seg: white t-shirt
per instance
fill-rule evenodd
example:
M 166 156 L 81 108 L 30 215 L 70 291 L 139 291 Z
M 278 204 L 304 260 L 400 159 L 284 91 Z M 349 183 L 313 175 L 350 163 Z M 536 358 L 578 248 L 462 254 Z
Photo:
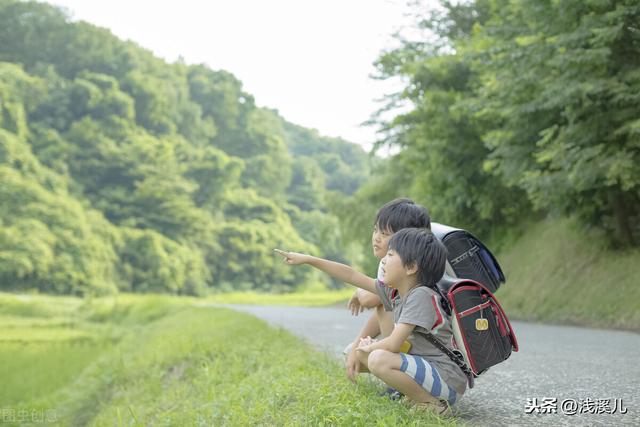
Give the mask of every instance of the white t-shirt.
M 378 281 L 384 284 L 383 274 L 382 267 L 382 261 L 380 261 L 379 264 L 377 273 L 377 277 Z

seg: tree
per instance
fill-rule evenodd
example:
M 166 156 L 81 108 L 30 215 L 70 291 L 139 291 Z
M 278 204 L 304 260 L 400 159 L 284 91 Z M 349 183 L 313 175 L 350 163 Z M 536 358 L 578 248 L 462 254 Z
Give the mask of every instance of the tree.
M 302 210 L 309 211 L 317 207 L 321 207 L 324 205 L 325 179 L 324 173 L 313 159 L 308 157 L 299 156 L 293 166 L 293 172 L 290 184 L 287 190 L 289 197 L 288 201 Z
M 526 197 L 518 188 L 509 187 L 500 178 L 488 173 L 484 163 L 490 152 L 482 138 L 486 131 L 487 123 L 477 117 L 474 104 L 469 102 L 475 97 L 480 76 L 472 67 L 472 59 L 463 51 L 459 51 L 458 46 L 471 36 L 473 25 L 485 19 L 485 1 L 457 4 L 443 1 L 443 10 L 437 10 L 418 21 L 418 27 L 428 32 L 426 39 L 415 41 L 402 39 L 401 47 L 385 53 L 376 61 L 381 78 L 403 76 L 407 82 L 405 89 L 391 98 L 382 112 L 393 108 L 399 102 L 410 103 L 412 109 L 408 112 L 396 115 L 391 121 L 380 120 L 386 136 L 379 144 L 397 147 L 402 151 L 391 160 L 390 174 L 397 174 L 399 170 L 410 171 L 413 176 L 405 183 L 404 190 L 426 205 L 435 221 L 470 229 L 484 237 L 499 235 L 501 231 L 519 221 L 528 204 Z
M 496 1 L 492 3 L 492 18 L 477 28 L 471 48 L 476 51 L 476 67 L 483 76 L 478 104 L 483 106 L 479 113 L 493 121 L 494 126 L 485 133 L 484 139 L 492 152 L 486 167 L 501 175 L 508 183 L 524 188 L 535 206 L 566 214 L 576 213 L 587 222 L 611 230 L 619 243 L 625 245 L 637 244 L 640 231 L 640 172 L 636 165 L 640 160 L 640 120 L 637 113 L 640 102 L 640 35 L 635 27 L 640 18 L 640 4 L 635 1 L 590 1 L 565 0 L 558 2 L 523 1 L 519 2 Z
M 37 289 L 47 292 L 83 294 L 111 293 L 119 290 L 201 295 L 208 290 L 251 288 L 287 290 L 321 279 L 316 272 L 302 269 L 294 271 L 281 264 L 271 250 L 279 245 L 342 258 L 335 232 L 330 230 L 337 220 L 324 206 L 325 182 L 338 179 L 352 192 L 363 179 L 359 162 L 366 156 L 343 141 L 333 141 L 309 157 L 292 153 L 285 127 L 291 125 L 274 111 L 256 107 L 252 96 L 242 90 L 242 83 L 230 73 L 179 61 L 169 64 L 131 42 L 123 42 L 107 31 L 83 22 L 72 22 L 64 11 L 42 3 L 0 0 L 0 62 L 0 80 L 0 240 L 0 286 L 4 289 Z M 306 216 L 287 202 L 291 200 L 309 211 Z M 323 145 L 327 141 L 317 135 L 308 144 Z M 332 170 L 323 166 L 335 160 L 336 152 L 340 156 Z M 319 153 L 334 160 L 318 164 Z M 290 186 L 293 165 L 296 171 L 296 185 Z M 345 165 L 353 160 L 353 170 Z

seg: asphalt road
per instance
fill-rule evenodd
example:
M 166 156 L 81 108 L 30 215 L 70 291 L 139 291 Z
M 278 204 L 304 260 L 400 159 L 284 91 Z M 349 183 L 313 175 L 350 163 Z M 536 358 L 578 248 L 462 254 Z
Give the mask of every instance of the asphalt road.
M 640 335 L 627 332 L 512 322 L 521 350 L 478 378 L 474 388 L 467 391 L 454 409 L 454 414 L 472 426 L 640 426 L 640 386 Z M 320 350 L 330 352 L 341 358 L 343 347 L 356 336 L 370 311 L 354 318 L 343 308 L 308 308 L 273 306 L 268 307 L 235 305 L 228 307 L 248 313 L 265 320 L 273 326 L 282 327 L 307 340 Z M 622 415 L 620 408 L 614 413 L 593 414 L 599 409 L 611 411 L 619 398 L 627 413 Z M 537 408 L 548 413 L 525 413 L 528 400 L 531 408 Z M 548 399 L 546 409 L 542 409 L 544 399 Z

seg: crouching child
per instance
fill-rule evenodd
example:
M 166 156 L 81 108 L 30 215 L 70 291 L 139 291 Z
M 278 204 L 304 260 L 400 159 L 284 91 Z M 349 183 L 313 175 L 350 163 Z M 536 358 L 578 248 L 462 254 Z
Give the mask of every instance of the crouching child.
M 394 327 L 392 333 L 386 338 L 376 341 L 368 337 L 362 339 L 356 349 L 361 372 L 369 372 L 406 396 L 420 407 L 444 415 L 466 390 L 466 376 L 450 358 L 428 341 L 425 334 L 432 334 L 443 344 L 451 350 L 452 333 L 449 318 L 441 308 L 439 294 L 435 289 L 437 281 L 443 276 L 446 259 L 446 249 L 438 239 L 427 229 L 406 228 L 397 232 L 390 239 L 386 256 L 382 259 L 383 283 L 376 279 L 372 279 L 346 265 L 308 255 L 282 251 L 278 251 L 284 258 L 285 262 L 292 265 L 309 264 L 345 282 L 379 295 L 385 310 L 393 312 Z M 406 353 L 399 352 L 405 341 L 409 341 L 410 347 Z

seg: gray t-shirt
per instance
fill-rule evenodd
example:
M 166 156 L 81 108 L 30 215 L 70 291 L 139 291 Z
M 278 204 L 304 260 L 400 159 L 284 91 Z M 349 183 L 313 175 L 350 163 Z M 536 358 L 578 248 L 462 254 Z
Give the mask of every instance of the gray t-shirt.
M 458 366 L 445 354 L 426 339 L 425 334 L 430 333 L 442 342 L 447 348 L 452 349 L 452 332 L 450 319 L 442 309 L 440 305 L 440 297 L 435 291 L 425 286 L 417 286 L 413 288 L 402 298 L 395 290 L 385 285 L 382 281 L 376 279 L 376 288 L 386 311 L 393 311 L 394 324 L 402 323 L 415 325 L 414 329 L 407 339 L 412 344 L 408 354 L 421 356 L 433 364 L 444 381 L 459 394 L 463 394 L 466 389 L 467 378 Z

